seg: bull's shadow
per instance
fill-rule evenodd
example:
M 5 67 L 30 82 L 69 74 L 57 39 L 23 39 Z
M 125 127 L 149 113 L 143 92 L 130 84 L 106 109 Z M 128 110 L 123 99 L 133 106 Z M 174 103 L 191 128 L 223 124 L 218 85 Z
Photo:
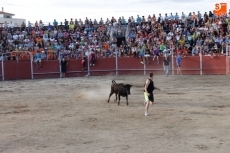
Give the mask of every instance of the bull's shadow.
M 110 98 L 115 92 L 116 97 L 116 101 L 119 103 L 117 104 L 120 105 L 120 96 L 125 97 L 126 97 L 126 102 L 127 106 L 129 105 L 128 100 L 128 95 L 132 94 L 130 92 L 130 90 L 132 86 L 133 85 L 121 83 L 116 83 L 113 79 L 112 81 L 111 90 L 109 95 L 108 104 L 110 100 Z M 118 97 L 118 101 L 117 100 L 117 95 Z

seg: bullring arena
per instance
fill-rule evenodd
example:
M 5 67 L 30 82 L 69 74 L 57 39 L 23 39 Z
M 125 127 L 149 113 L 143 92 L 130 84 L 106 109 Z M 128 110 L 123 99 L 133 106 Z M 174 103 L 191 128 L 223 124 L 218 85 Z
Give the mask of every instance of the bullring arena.
M 50 79 L 30 79 L 29 66 L 21 61 L 24 66 L 24 76 L 19 73 L 21 68 L 20 63 L 15 64 L 6 61 L 4 66 L 11 65 L 18 69 L 16 79 L 22 77 L 29 77 L 25 80 L 16 81 L 8 79 L 12 76 L 6 69 L 5 74 L 6 81 L 0 82 L 0 131 L 1 135 L 0 140 L 0 152 L 9 153 L 21 152 L 26 153 L 32 152 L 37 153 L 45 152 L 66 153 L 85 152 L 89 153 L 110 152 L 123 153 L 132 152 L 160 152 L 164 153 L 169 152 L 184 152 L 188 153 L 205 152 L 215 152 L 228 153 L 230 149 L 230 130 L 229 115 L 230 111 L 229 96 L 230 85 L 229 80 L 229 75 L 186 75 L 190 73 L 200 73 L 199 64 L 196 69 L 185 70 L 187 61 L 192 62 L 201 59 L 198 57 L 190 57 L 183 59 L 182 70 L 185 75 L 171 75 L 166 78 L 162 71 L 162 67 L 153 71 L 156 75 L 154 77 L 155 86 L 159 87 L 162 91 L 154 91 L 155 99 L 155 103 L 150 106 L 149 116 L 144 116 L 143 93 L 143 85 L 147 76 L 142 75 L 143 71 L 135 70 L 128 72 L 128 70 L 121 70 L 119 75 L 114 75 L 115 71 L 108 72 L 102 76 L 98 75 L 106 71 L 93 71 L 91 67 L 91 76 L 87 77 L 84 76 L 86 72 L 70 71 L 76 61 L 70 61 L 69 70 L 67 69 L 67 78 L 58 78 L 59 74 L 44 73 L 50 69 L 44 67 L 48 65 L 44 60 L 41 72 L 34 72 L 34 78 L 42 78 L 45 74 Z M 112 79 L 119 83 L 128 83 L 132 85 L 131 92 L 129 96 L 129 106 L 126 107 L 125 98 L 121 98 L 120 107 L 114 100 L 116 96 L 112 95 L 110 103 L 107 103 Z M 216 67 L 210 62 L 213 69 L 209 69 L 203 64 L 203 73 L 225 73 L 226 65 L 219 61 Z M 103 64 L 108 71 L 112 64 Z M 213 60 L 224 59 L 227 57 L 223 56 L 215 59 L 207 58 Z M 98 61 L 94 69 L 101 66 Z M 146 75 L 152 70 L 147 69 Z M 130 75 L 124 75 L 126 71 Z M 68 77 L 69 76 L 74 75 L 76 77 Z M 109 60 L 105 58 L 100 60 Z
M 229 118 L 230 110 L 229 97 L 230 85 L 229 81 L 230 67 L 230 11 L 227 15 L 227 3 L 215 4 L 215 11 L 202 12 L 213 2 L 186 3 L 154 2 L 135 1 L 116 2 L 112 6 L 109 2 L 95 1 L 87 2 L 87 0 L 80 3 L 60 2 L 39 3 L 27 4 L 18 1 L 3 3 L 14 6 L 13 11 L 28 6 L 25 16 L 28 20 L 20 19 L 11 21 L 13 14 L 5 12 L 3 6 L 0 15 L 0 48 L 0 152 L 7 153 L 122 153 L 230 153 L 230 125 Z M 143 86 L 150 72 L 154 72 L 154 85 L 162 90 L 154 92 L 154 101 L 145 117 Z M 115 100 L 114 94 L 108 102 L 112 79 L 119 83 L 132 84 L 128 107 L 125 98 L 121 97 L 120 106 Z M 156 14 L 145 16 L 137 15 L 126 18 L 122 17 L 103 20 L 102 18 L 113 12 L 117 15 L 127 12 L 134 12 L 129 9 L 134 9 L 137 14 L 152 11 L 146 7 L 157 6 L 154 10 Z M 101 20 L 80 16 L 96 15 L 102 11 Z M 169 13 L 161 16 L 157 10 L 161 10 L 160 4 Z M 177 65 L 181 66 L 183 75 L 177 75 Z M 163 69 L 163 62 L 171 73 L 166 75 Z M 52 6 L 52 11 L 47 15 L 45 6 Z M 67 17 L 71 15 L 77 15 L 71 12 L 76 12 L 79 19 Z M 41 10 L 39 14 L 32 14 L 37 8 Z M 196 9 L 187 14 L 189 7 Z M 162 56 L 170 55 L 169 59 Z M 60 73 L 66 71 L 66 76 Z M 185 12 L 180 13 L 181 7 Z M 119 11 L 112 11 L 115 7 Z M 64 64 L 66 58 L 68 65 Z M 61 4 L 61 9 L 56 6 Z M 103 4 L 101 9 L 99 3 Z M 23 11 L 19 10 L 22 16 Z M 217 9 L 221 4 L 221 9 Z M 174 14 L 169 12 L 179 12 Z M 67 16 L 62 18 L 62 14 Z M 133 7 L 132 3 L 138 8 Z

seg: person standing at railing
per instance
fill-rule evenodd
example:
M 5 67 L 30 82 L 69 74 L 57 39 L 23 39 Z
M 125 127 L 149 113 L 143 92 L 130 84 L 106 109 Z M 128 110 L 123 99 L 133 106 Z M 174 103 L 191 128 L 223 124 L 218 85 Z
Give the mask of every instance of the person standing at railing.
M 69 23 L 65 18 L 64 25 L 65 30 L 68 30 L 69 28 L 68 24 L 69 26 Z
M 66 73 L 66 68 L 68 65 L 68 61 L 67 63 L 66 57 L 63 57 L 60 63 L 61 67 L 62 78 L 64 78 Z
M 39 30 L 43 29 L 44 25 L 44 24 L 41 19 L 39 22 Z
M 137 14 L 136 25 L 141 25 L 141 17 L 138 15 Z
M 69 30 L 72 30 L 73 31 L 75 26 L 73 20 L 72 22 L 72 18 L 69 24 Z
M 125 16 L 122 16 L 121 21 L 121 25 L 126 25 L 126 21 L 124 17 Z
M 3 25 L 3 29 L 6 30 L 8 30 L 8 23 L 5 21 Z
M 11 31 L 12 32 L 15 26 L 14 23 L 13 24 L 11 20 L 10 23 L 8 25 L 8 31 Z
M 177 54 L 176 60 L 177 68 L 177 75 L 182 75 L 181 70 L 181 64 L 182 58 L 185 58 L 187 56 L 182 56 L 180 52 Z
M 53 24 L 54 28 L 58 29 L 56 28 L 58 28 L 58 23 L 55 18 Z
M 168 77 L 169 73 L 170 64 L 170 60 L 168 54 L 163 55 L 165 56 L 163 64 L 163 67 L 166 74 L 166 77 Z
M 20 31 L 24 31 L 26 27 L 26 25 L 24 21 L 23 21 L 20 28 Z

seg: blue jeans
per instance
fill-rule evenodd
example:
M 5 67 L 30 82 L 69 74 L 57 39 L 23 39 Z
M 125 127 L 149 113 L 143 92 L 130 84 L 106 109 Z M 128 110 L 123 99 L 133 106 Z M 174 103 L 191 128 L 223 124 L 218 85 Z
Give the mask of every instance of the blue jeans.
M 167 77 L 169 74 L 169 65 L 164 65 L 164 70 L 166 74 Z

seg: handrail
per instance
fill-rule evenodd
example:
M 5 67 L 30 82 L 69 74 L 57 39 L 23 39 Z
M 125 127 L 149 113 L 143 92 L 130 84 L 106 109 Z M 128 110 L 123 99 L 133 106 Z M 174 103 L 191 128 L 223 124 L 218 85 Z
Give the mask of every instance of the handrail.
M 32 73 L 36 75 L 49 74 L 60 74 L 60 72 L 42 72 L 40 73 Z

